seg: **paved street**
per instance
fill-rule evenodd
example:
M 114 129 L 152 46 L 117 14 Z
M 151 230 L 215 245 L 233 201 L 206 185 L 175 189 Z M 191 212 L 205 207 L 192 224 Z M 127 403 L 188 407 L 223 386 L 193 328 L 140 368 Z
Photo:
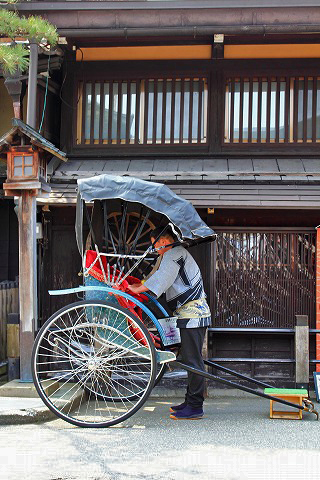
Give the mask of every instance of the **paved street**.
M 0 478 L 11 480 L 125 480 L 142 480 L 146 479 L 173 480 L 209 479 L 218 480 L 266 479 L 270 480 L 307 478 L 313 480 L 320 479 L 320 422 L 315 421 L 315 416 L 305 413 L 303 421 L 281 420 L 272 420 L 268 418 L 269 404 L 268 400 L 252 397 L 220 397 L 206 402 L 206 417 L 199 421 L 174 421 L 169 419 L 168 406 L 177 399 L 156 398 L 149 400 L 139 412 L 124 423 L 108 429 L 85 429 L 72 426 L 59 419 L 42 424 L 5 426 L 0 427 Z

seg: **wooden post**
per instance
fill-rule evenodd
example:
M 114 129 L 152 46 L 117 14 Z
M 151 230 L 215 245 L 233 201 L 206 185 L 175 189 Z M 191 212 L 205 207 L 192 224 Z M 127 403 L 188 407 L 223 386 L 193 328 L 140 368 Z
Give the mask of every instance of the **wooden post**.
M 309 384 L 309 334 L 308 315 L 296 315 L 295 338 L 295 349 L 296 371 L 296 388 L 308 388 Z
M 8 368 L 8 379 L 9 381 L 20 378 L 20 328 L 19 324 L 20 320 L 19 318 L 19 314 L 15 313 L 8 314 L 7 327 L 7 346 Z
M 202 357 L 205 359 L 209 358 L 208 357 L 208 331 L 206 331 L 204 342 L 202 350 Z M 208 379 L 205 379 L 204 396 L 206 398 L 210 397 L 209 396 L 208 389 Z
M 216 260 L 216 242 L 213 242 L 206 246 L 206 259 L 208 268 L 207 273 L 207 282 L 206 287 L 207 299 L 211 312 L 212 316 L 214 311 L 215 297 L 215 272 L 216 268 L 215 264 Z M 209 335 L 207 329 L 206 333 L 202 353 L 203 358 L 208 359 L 209 357 Z M 205 390 L 204 394 L 205 398 L 209 397 L 208 381 L 206 378 L 205 383 Z
M 320 226 L 317 227 L 316 246 L 316 329 L 320 331 Z M 316 360 L 320 361 L 320 334 L 316 334 Z M 316 364 L 316 371 L 320 372 L 320 364 Z
M 20 311 L 20 380 L 23 382 L 32 382 L 31 364 L 31 356 L 37 318 L 37 282 L 36 255 L 36 198 L 33 191 L 22 191 L 19 200 L 19 289 Z
M 7 358 L 7 320 L 10 314 L 14 314 L 19 311 L 18 282 L 14 281 L 10 281 L 8 282 L 3 282 L 0 285 L 0 363 Z

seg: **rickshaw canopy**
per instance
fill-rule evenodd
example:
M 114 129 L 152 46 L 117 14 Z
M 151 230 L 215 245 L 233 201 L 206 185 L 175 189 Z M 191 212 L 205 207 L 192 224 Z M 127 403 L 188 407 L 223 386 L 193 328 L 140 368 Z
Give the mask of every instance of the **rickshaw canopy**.
M 77 214 L 76 228 L 78 244 L 80 239 L 79 233 L 79 229 L 82 218 L 82 201 L 91 202 L 95 200 L 121 199 L 128 202 L 139 203 L 156 212 L 164 215 L 168 218 L 168 222 L 172 223 L 180 232 L 182 239 L 188 239 L 195 240 L 199 238 L 206 238 L 215 235 L 214 231 L 205 224 L 200 217 L 191 203 L 183 198 L 177 195 L 167 186 L 163 184 L 125 176 L 114 176 L 106 174 L 78 180 L 78 191 Z

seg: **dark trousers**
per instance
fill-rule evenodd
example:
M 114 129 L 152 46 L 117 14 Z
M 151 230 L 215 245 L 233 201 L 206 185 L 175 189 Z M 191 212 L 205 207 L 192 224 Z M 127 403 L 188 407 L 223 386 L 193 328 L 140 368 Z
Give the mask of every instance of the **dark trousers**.
M 200 370 L 205 370 L 202 354 L 202 349 L 207 326 L 197 328 L 180 328 L 181 342 L 181 347 L 180 354 L 183 362 L 191 366 Z M 188 373 L 188 385 L 185 400 L 187 404 L 194 408 L 201 408 L 204 400 L 204 394 L 205 380 L 202 376 L 189 372 Z

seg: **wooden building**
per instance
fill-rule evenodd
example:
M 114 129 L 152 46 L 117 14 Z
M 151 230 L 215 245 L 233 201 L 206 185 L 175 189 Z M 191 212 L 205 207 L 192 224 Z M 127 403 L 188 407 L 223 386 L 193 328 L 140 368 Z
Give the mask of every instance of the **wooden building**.
M 38 76 L 38 126 L 44 116 L 41 133 L 67 154 L 68 162 L 62 164 L 54 157 L 47 167 L 52 191 L 49 199 L 38 201 L 38 217 L 43 226 L 43 236 L 38 245 L 39 293 L 39 316 L 42 321 L 70 299 L 48 296 L 47 289 L 68 287 L 79 283 L 80 258 L 76 248 L 74 230 L 76 179 L 102 173 L 136 176 L 140 178 L 167 183 L 178 194 L 191 201 L 208 224 L 220 234 L 215 247 L 199 247 L 193 253 L 202 266 L 213 315 L 213 326 L 209 335 L 209 354 L 259 378 L 272 380 L 280 386 L 294 383 L 294 336 L 295 314 L 308 315 L 310 328 L 311 363 L 310 374 L 315 368 L 315 359 L 320 360 L 320 346 L 313 331 L 320 325 L 316 310 L 316 261 L 320 200 L 320 170 L 319 157 L 320 135 L 320 5 L 316 0 L 307 0 L 303 6 L 296 0 L 146 1 L 22 1 L 16 7 L 22 14 L 41 14 L 58 27 L 60 38 L 59 49 L 50 56 L 40 54 L 39 73 L 48 72 L 49 76 Z M 9 129 L 7 112 L 0 107 L 0 134 Z M 13 200 L 2 200 L 1 212 L 13 211 Z M 8 105 L 8 97 L 0 81 L 0 95 Z

